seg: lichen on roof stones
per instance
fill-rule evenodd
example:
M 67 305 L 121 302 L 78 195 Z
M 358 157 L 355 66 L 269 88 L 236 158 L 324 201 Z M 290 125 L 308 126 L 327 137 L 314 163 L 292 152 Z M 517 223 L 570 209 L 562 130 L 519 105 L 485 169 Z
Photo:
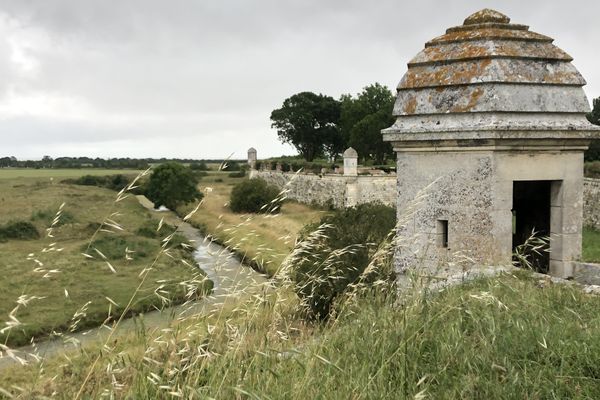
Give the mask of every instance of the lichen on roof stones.
M 444 119 L 460 113 L 483 113 L 490 112 L 513 113 L 578 113 L 582 114 L 589 110 L 589 104 L 581 88 L 586 82 L 571 63 L 572 57 L 554 44 L 552 38 L 530 31 L 526 25 L 511 24 L 508 16 L 486 8 L 468 17 L 464 25 L 449 29 L 447 33 L 426 43 L 425 48 L 408 63 L 408 70 L 399 84 L 394 115 L 400 118 L 415 115 L 439 115 Z
M 486 23 L 502 23 L 506 24 L 510 23 L 510 18 L 503 14 L 497 11 L 490 9 L 483 9 L 471 15 L 464 20 L 464 25 L 470 25 Z

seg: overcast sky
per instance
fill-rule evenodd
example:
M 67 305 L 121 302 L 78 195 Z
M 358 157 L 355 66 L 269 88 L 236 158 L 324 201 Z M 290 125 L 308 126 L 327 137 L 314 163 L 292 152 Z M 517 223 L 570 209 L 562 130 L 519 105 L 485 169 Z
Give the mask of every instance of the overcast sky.
M 223 158 L 234 152 L 234 158 L 244 158 L 248 147 L 257 147 L 259 158 L 294 153 L 292 147 L 280 144 L 269 120 L 270 112 L 288 96 L 301 91 L 314 91 L 337 97 L 343 93 L 356 93 L 368 84 L 379 82 L 393 89 L 406 71 L 406 62 L 422 49 L 426 41 L 443 33 L 448 27 L 462 24 L 465 17 L 486 6 L 507 14 L 514 23 L 529 24 L 532 30 L 555 38 L 555 43 L 575 58 L 574 63 L 587 80 L 586 92 L 589 99 L 600 96 L 600 2 L 576 0 L 443 1 L 361 0 L 189 0 L 0 0 L 0 156 L 13 155 L 20 159 L 40 159 L 43 155 L 60 156 Z

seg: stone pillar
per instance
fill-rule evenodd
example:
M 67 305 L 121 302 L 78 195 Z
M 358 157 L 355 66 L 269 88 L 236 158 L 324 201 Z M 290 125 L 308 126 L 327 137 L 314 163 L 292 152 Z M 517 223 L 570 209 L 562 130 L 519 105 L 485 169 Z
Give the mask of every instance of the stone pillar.
M 344 176 L 358 176 L 357 169 L 357 165 L 358 155 L 356 151 L 351 146 L 343 153 L 344 163 Z
M 276 172 L 282 172 L 282 165 L 279 161 L 276 165 Z
M 248 155 L 248 160 L 247 162 L 251 169 L 255 169 L 256 165 L 257 157 L 257 150 L 251 147 L 248 151 L 247 153 Z

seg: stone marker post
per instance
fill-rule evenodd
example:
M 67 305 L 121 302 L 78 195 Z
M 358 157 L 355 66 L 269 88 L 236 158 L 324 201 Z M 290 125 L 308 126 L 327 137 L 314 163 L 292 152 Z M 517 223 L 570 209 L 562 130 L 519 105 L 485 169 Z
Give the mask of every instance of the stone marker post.
M 343 153 L 344 163 L 344 167 L 343 171 L 345 176 L 358 176 L 357 169 L 357 165 L 358 155 L 356 151 L 351 146 Z

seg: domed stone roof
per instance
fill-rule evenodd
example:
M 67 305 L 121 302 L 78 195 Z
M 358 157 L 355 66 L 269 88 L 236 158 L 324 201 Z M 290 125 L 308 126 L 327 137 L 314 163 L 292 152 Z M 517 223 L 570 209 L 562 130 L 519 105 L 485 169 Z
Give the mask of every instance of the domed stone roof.
M 395 140 L 389 135 L 399 133 L 473 131 L 506 129 L 511 130 L 594 130 L 584 116 L 589 110 L 589 104 L 582 87 L 586 82 L 571 62 L 573 58 L 555 45 L 550 37 L 529 31 L 528 25 L 511 24 L 508 17 L 494 10 L 484 9 L 466 18 L 463 25 L 448 29 L 445 34 L 426 43 L 425 48 L 408 63 L 408 69 L 397 89 L 397 97 L 393 113 L 398 118 L 394 126 L 384 131 L 387 140 Z

